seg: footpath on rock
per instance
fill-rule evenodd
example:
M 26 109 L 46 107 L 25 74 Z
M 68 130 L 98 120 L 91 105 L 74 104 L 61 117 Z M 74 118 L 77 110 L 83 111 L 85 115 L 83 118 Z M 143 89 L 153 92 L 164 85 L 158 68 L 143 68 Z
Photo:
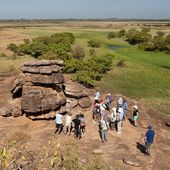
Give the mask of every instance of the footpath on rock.
M 128 107 L 127 118 L 123 125 L 122 135 L 117 135 L 115 131 L 109 131 L 107 142 L 101 143 L 98 131 L 98 123 L 94 123 L 92 117 L 92 112 L 93 106 L 90 101 L 93 101 L 95 90 L 91 89 L 86 89 L 74 82 L 71 82 L 61 74 L 62 70 L 62 62 L 50 64 L 45 62 L 42 64 L 35 65 L 35 63 L 31 63 L 24 65 L 22 75 L 15 77 L 4 77 L 0 84 L 0 101 L 1 107 L 0 126 L 0 144 L 3 145 L 13 136 L 17 134 L 22 134 L 26 145 L 33 150 L 36 151 L 39 146 L 47 145 L 49 141 L 55 140 L 61 144 L 70 142 L 76 144 L 76 150 L 81 160 L 85 163 L 89 161 L 89 158 L 92 153 L 100 155 L 103 161 L 114 168 L 130 170 L 132 169 L 151 170 L 166 170 L 170 169 L 170 130 L 166 123 L 170 121 L 169 117 L 153 111 L 145 106 L 139 101 L 125 97 L 128 103 Z M 83 113 L 86 118 L 86 132 L 81 140 L 76 140 L 73 135 L 69 136 L 64 134 L 59 135 L 54 133 L 55 129 L 55 124 L 54 120 L 55 114 L 54 110 L 58 110 L 64 113 L 67 109 L 68 102 L 70 104 L 73 115 Z M 156 134 L 154 144 L 152 145 L 150 158 L 142 153 L 142 144 L 144 144 L 144 136 L 148 125 L 153 125 Z M 132 117 L 131 113 L 133 105 L 138 105 L 140 113 L 139 120 L 139 126 L 136 128 L 132 125 L 128 119 Z M 117 96 L 115 93 L 113 105 L 116 105 Z M 106 92 L 102 92 L 102 97 L 105 98 Z M 50 67 L 50 71 L 43 67 Z M 56 74 L 58 78 L 56 80 Z

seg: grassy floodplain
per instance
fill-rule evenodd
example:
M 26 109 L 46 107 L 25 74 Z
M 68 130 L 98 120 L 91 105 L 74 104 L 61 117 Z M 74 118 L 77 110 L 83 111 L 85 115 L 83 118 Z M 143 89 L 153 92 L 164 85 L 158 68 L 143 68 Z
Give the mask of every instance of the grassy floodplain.
M 124 39 L 119 38 L 111 39 L 112 40 L 107 39 L 107 33 L 110 31 L 116 31 L 111 28 L 102 28 L 76 27 L 68 27 L 64 25 L 60 26 L 52 25 L 48 27 L 33 27 L 24 29 L 20 28 L 10 29 L 8 27 L 8 31 L 12 30 L 16 32 L 16 35 L 19 35 L 24 38 L 29 37 L 31 38 L 37 36 L 48 35 L 52 34 L 56 32 L 71 32 L 75 34 L 76 40 L 75 46 L 78 44 L 84 48 L 87 57 L 89 57 L 89 49 L 90 49 L 87 45 L 87 41 L 91 40 L 95 40 L 100 41 L 102 47 L 95 49 L 97 55 L 103 55 L 107 53 L 112 53 L 115 57 L 113 64 L 113 69 L 103 76 L 102 80 L 95 83 L 101 90 L 115 94 L 121 94 L 130 97 L 135 97 L 148 104 L 153 110 L 164 112 L 162 113 L 170 114 L 170 55 L 166 54 L 162 52 L 147 52 L 139 50 L 136 46 L 132 46 L 127 43 Z M 8 64 L 11 68 L 12 67 L 20 66 L 24 61 L 32 59 L 29 57 L 23 58 L 21 57 L 16 60 L 0 59 L 0 64 L 1 66 L 0 71 L 2 72 L 4 67 L 7 71 Z M 125 60 L 125 67 L 117 67 L 116 65 L 119 60 Z M 115 50 L 109 49 L 107 45 L 115 45 L 121 46 L 123 47 Z M 158 31 L 153 29 L 152 32 Z M 160 31 L 163 31 L 162 27 Z

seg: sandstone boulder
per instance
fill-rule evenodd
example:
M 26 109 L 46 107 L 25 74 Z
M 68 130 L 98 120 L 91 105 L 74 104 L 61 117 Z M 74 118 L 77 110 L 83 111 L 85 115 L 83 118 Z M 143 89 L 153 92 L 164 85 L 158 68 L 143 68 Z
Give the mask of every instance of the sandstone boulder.
M 78 102 L 81 108 L 89 108 L 91 106 L 92 102 L 90 98 L 89 97 L 85 97 L 80 99 L 79 98 Z
M 0 112 L 1 116 L 5 117 L 9 117 L 12 116 L 12 107 L 9 105 L 5 105 L 7 106 L 3 106 L 0 110 Z
M 22 113 L 21 108 L 14 106 L 13 105 L 12 111 L 12 115 L 13 117 L 17 117 L 22 116 Z
M 24 63 L 24 66 L 34 67 L 34 66 L 38 67 L 39 66 L 46 66 L 55 65 L 64 66 L 64 64 L 63 60 L 33 60 L 35 61 L 31 61 Z
M 53 88 L 49 88 L 37 86 L 23 86 L 23 90 L 21 102 L 21 107 L 24 112 L 29 113 L 41 113 L 48 112 L 52 110 L 54 110 L 60 107 L 60 106 L 65 104 L 66 100 L 64 95 L 63 92 L 56 92 L 58 91 L 51 89 Z
M 25 82 L 30 82 L 34 85 L 41 85 L 39 86 L 44 85 L 60 85 L 64 83 L 64 76 L 60 73 L 52 73 L 52 75 L 35 74 L 30 74 L 29 73 L 25 74 Z
M 22 87 L 24 84 L 24 77 L 23 76 L 19 76 L 14 82 L 11 89 L 12 96 L 13 98 L 18 97 L 20 97 L 22 91 Z
M 77 83 L 73 82 L 70 81 L 70 82 L 65 83 L 64 86 L 64 91 L 66 95 L 66 96 L 78 99 L 83 97 L 88 95 L 87 94 L 85 91 L 85 88 L 81 85 Z
M 73 108 L 77 106 L 78 104 L 78 100 L 77 100 L 73 98 L 67 98 L 66 103 L 67 101 L 66 106 L 68 108 Z
M 48 114 L 34 115 L 28 115 L 28 118 L 32 120 L 47 120 L 54 119 L 56 114 L 56 112 L 54 111 L 50 112 Z
M 57 73 L 61 72 L 63 68 L 57 65 L 53 65 L 49 66 L 37 66 L 39 67 L 33 66 L 35 67 L 28 66 L 24 66 L 21 68 L 23 72 L 24 73 L 39 74 L 45 74 L 49 75 L 53 73 Z

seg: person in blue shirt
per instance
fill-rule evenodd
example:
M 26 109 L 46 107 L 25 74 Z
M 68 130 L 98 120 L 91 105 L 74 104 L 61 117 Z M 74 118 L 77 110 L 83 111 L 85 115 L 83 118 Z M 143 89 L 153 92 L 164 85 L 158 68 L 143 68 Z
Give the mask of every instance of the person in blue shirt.
M 123 120 L 127 119 L 126 118 L 126 112 L 128 108 L 127 102 L 124 98 L 122 107 L 123 109 L 124 115 Z
M 155 133 L 154 130 L 153 130 L 151 125 L 149 125 L 148 128 L 148 130 L 145 135 L 145 150 L 146 154 L 150 155 L 150 147 L 154 140 Z

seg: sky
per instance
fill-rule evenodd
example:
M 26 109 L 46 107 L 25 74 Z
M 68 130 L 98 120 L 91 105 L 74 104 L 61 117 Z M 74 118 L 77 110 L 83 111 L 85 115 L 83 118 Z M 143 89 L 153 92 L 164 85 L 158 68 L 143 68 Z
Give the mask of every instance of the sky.
M 29 19 L 66 19 L 70 18 L 77 19 L 89 19 L 94 18 L 92 19 L 110 18 L 129 19 L 133 18 L 134 19 L 163 19 L 170 18 L 170 0 L 0 0 L 0 19 L 22 19 L 20 18 Z

